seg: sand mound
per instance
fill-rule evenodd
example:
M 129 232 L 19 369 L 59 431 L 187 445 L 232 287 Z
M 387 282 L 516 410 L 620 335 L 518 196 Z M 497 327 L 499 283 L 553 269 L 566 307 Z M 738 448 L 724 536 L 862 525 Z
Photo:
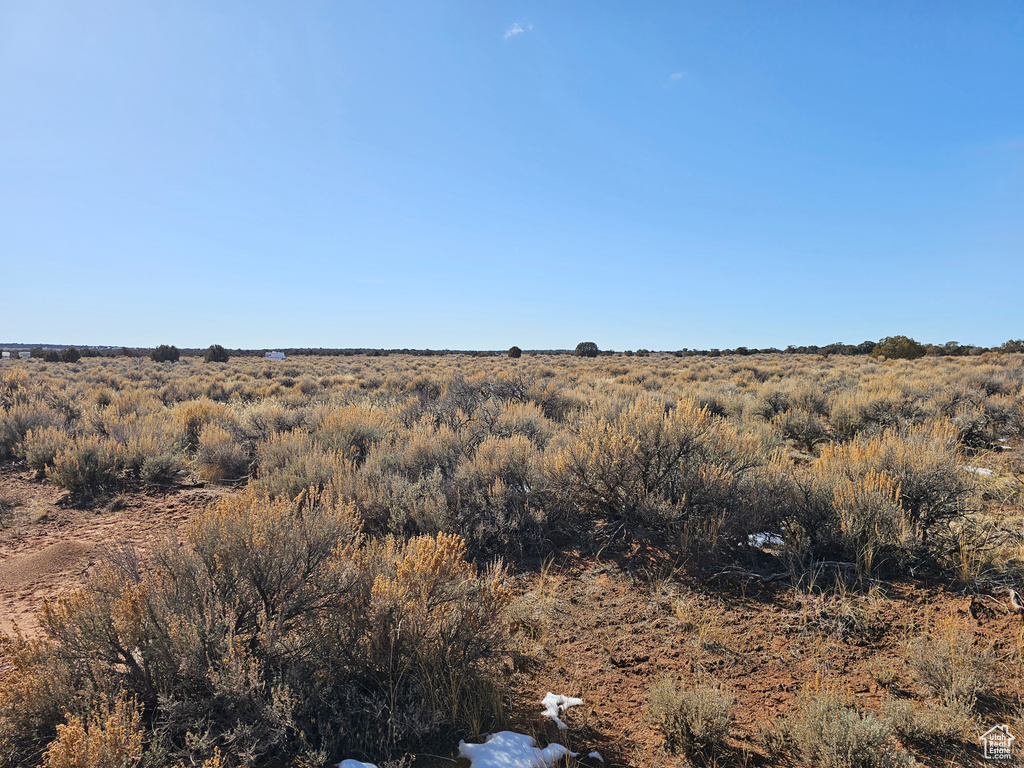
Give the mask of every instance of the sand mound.
M 65 571 L 83 563 L 95 548 L 95 544 L 74 540 L 53 543 L 39 551 L 18 556 L 0 564 L 0 587 L 17 587 L 29 584 L 47 575 Z

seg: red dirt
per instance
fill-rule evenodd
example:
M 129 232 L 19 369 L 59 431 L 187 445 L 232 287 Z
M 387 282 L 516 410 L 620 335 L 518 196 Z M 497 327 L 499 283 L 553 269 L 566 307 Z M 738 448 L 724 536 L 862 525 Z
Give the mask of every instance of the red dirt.
M 172 537 L 178 538 L 188 520 L 227 491 L 218 488 L 184 487 L 157 494 L 135 494 L 117 497 L 106 506 L 94 509 L 82 509 L 63 505 L 64 492 L 35 480 L 35 473 L 16 466 L 0 467 L 0 498 L 13 506 L 13 519 L 0 529 L 0 631 L 10 632 L 16 627 L 24 634 L 31 635 L 38 631 L 37 613 L 46 599 L 51 599 L 82 584 L 90 569 L 105 557 L 104 548 L 131 544 L 145 562 L 154 546 Z
M 887 696 L 928 698 L 927 692 L 915 684 L 903 658 L 906 640 L 951 615 L 975 630 L 977 636 L 996 643 L 1001 675 L 996 698 L 1020 705 L 1024 633 L 1019 616 L 1008 614 L 998 600 L 983 600 L 993 610 L 971 615 L 971 597 L 944 583 L 902 583 L 885 585 L 869 594 L 851 590 L 831 609 L 788 585 L 769 588 L 758 584 L 726 586 L 671 574 L 671 562 L 638 563 L 627 558 L 599 559 L 571 554 L 555 560 L 547 572 L 519 578 L 527 603 L 549 623 L 538 641 L 540 662 L 520 679 L 515 710 L 520 713 L 540 712 L 540 699 L 549 691 L 583 698 L 586 704 L 567 713 L 570 746 L 585 753 L 596 748 L 611 766 L 690 766 L 683 756 L 664 753 L 659 735 L 643 720 L 649 687 L 666 676 L 685 686 L 703 682 L 722 686 L 736 694 L 735 736 L 727 765 L 773 765 L 760 741 L 757 730 L 793 708 L 795 696 L 804 689 L 830 689 L 849 694 L 861 706 L 877 711 Z M 980 750 L 972 745 L 926 759 L 935 766 L 984 764 Z M 894 668 L 898 680 L 886 690 L 873 680 L 868 667 L 883 661 Z M 544 718 L 526 715 L 518 725 L 552 740 L 559 736 Z M 844 629 L 831 617 L 851 605 L 858 619 Z M 1005 717 L 1005 710 L 985 717 Z

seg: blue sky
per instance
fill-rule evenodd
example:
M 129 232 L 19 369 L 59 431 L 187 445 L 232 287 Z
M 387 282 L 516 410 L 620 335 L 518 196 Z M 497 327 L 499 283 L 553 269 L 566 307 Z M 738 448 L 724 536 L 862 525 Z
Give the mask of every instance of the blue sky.
M 731 347 L 862 341 L 895 334 L 989 345 L 1024 336 L 1024 8 L 1020 2 L 460 3 L 61 2 L 0 0 L 0 340 L 51 343 L 255 347 L 569 348 L 584 339 L 610 349 Z

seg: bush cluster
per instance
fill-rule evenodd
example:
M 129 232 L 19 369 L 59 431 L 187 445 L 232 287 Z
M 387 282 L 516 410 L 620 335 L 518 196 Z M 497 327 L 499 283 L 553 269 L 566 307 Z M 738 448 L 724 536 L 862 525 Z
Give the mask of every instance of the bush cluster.
M 919 764 L 907 751 L 900 749 L 891 726 L 871 713 L 856 710 L 843 695 L 829 692 L 804 692 L 798 697 L 797 708 L 781 722 L 776 736 L 789 752 L 810 768 L 913 768 Z
M 180 358 L 180 351 L 174 345 L 160 345 L 150 352 L 150 359 L 156 362 L 178 362 Z
M 699 686 L 689 689 L 680 689 L 672 679 L 664 679 L 652 686 L 647 703 L 647 717 L 661 734 L 669 750 L 680 749 L 687 752 L 707 756 L 723 747 L 732 730 L 732 717 L 735 700 L 733 696 L 719 688 L 707 686 Z
M 204 355 L 204 362 L 214 362 L 225 363 L 230 360 L 230 355 L 224 347 L 218 344 L 212 344 L 206 351 Z
M 1021 364 L 1011 355 L 967 367 L 926 356 L 898 373 L 863 358 L 785 366 L 750 355 L 711 361 L 615 361 L 582 372 L 554 359 L 534 358 L 527 369 L 497 370 L 484 358 L 469 358 L 456 369 L 449 358 L 382 367 L 369 360 L 307 359 L 278 368 L 252 358 L 233 361 L 231 367 L 140 368 L 141 361 L 90 361 L 67 371 L 21 366 L 4 371 L 0 392 L 0 458 L 24 460 L 41 475 L 84 500 L 135 485 L 166 485 L 184 477 L 235 485 L 251 484 L 261 492 L 290 499 L 311 485 L 356 503 L 367 532 L 376 535 L 459 534 L 476 556 L 536 554 L 554 543 L 616 540 L 642 529 L 686 546 L 695 565 L 749 552 L 749 537 L 767 531 L 785 538 L 787 552 L 808 566 L 821 559 L 853 561 L 864 575 L 897 571 L 922 560 L 935 563 L 950 546 L 952 534 L 977 506 L 977 478 L 959 468 L 973 461 L 962 454 L 1022 433 Z
M 149 573 L 114 564 L 100 569 L 86 588 L 44 608 L 45 639 L 8 645 L 15 668 L 0 687 L 0 766 L 37 764 L 45 750 L 48 765 L 73 765 L 72 747 L 84 743 L 102 753 L 138 754 L 143 736 L 148 751 L 193 764 L 222 755 L 231 764 L 253 766 L 302 757 L 320 763 L 330 755 L 370 751 L 385 756 L 434 743 L 436 739 L 500 724 L 503 691 L 492 671 L 507 647 L 506 607 L 509 597 L 500 566 L 480 571 L 465 559 L 465 543 L 455 536 L 415 537 L 407 541 L 363 539 L 354 509 L 309 492 L 292 501 L 272 501 L 250 493 L 226 499 L 190 526 L 185 547 L 169 546 L 158 552 Z

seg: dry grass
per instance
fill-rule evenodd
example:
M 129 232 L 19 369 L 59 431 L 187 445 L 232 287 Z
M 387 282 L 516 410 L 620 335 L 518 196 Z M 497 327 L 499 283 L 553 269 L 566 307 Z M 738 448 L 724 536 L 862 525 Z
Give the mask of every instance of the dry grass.
M 731 732 L 735 697 L 719 688 L 704 685 L 681 690 L 672 679 L 663 679 L 654 685 L 649 693 L 647 705 L 647 718 L 661 734 L 668 749 L 673 750 L 677 749 L 707 757 L 723 747 Z

